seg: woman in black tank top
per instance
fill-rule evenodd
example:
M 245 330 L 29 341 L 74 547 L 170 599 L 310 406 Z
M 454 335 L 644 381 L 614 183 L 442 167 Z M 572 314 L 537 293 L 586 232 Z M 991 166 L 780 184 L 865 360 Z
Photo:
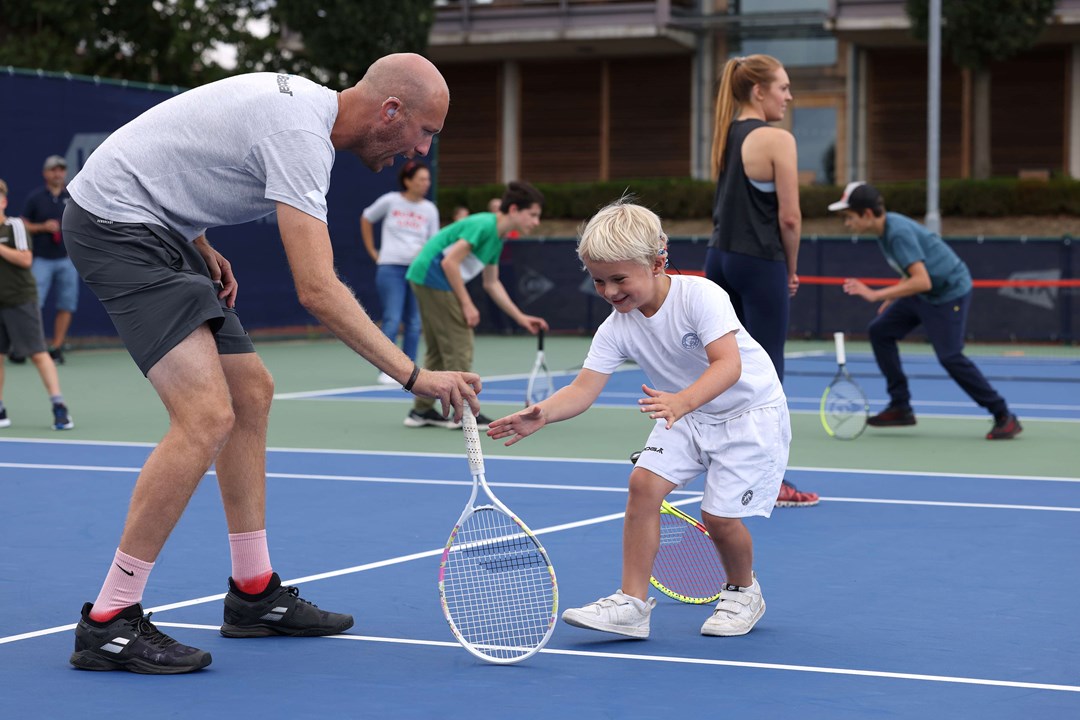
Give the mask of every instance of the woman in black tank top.
M 792 98 L 787 74 L 779 60 L 764 54 L 729 59 L 724 68 L 717 98 L 711 171 L 718 180 L 713 212 L 714 230 L 706 257 L 705 274 L 728 293 L 740 321 L 752 337 L 762 345 L 770 357 L 782 382 L 784 374 L 784 351 L 789 315 L 789 300 L 798 289 L 797 262 L 801 225 L 798 192 L 797 153 L 793 136 L 785 130 L 768 125 L 782 119 Z M 814 505 L 819 500 L 817 494 L 801 492 L 785 481 L 777 503 L 777 507 Z

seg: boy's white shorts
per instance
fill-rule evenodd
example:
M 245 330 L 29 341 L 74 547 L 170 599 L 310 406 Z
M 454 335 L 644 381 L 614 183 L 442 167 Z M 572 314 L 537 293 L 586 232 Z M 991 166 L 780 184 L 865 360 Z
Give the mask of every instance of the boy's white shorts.
M 789 413 L 785 404 L 755 409 L 720 422 L 706 422 L 697 414 L 691 413 L 677 421 L 670 430 L 665 429 L 666 420 L 658 420 L 636 464 L 682 488 L 702 474 L 706 475 L 702 510 L 720 517 L 770 516 L 787 467 L 791 434 Z

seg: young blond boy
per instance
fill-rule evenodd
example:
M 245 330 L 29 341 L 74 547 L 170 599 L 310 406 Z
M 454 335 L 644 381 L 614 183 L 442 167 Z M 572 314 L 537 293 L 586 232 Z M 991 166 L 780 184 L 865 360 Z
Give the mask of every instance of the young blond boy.
M 656 215 L 643 207 L 620 201 L 603 208 L 586 225 L 576 250 L 599 294 L 613 306 L 613 312 L 596 332 L 581 372 L 572 383 L 542 402 L 491 423 L 488 435 L 511 445 L 548 424 L 580 415 L 596 400 L 612 373 L 625 361 L 635 361 L 649 378 L 638 406 L 656 422 L 630 478 L 623 537 L 622 588 L 581 608 L 565 610 L 563 620 L 571 625 L 638 638 L 648 637 L 650 617 L 655 601 L 648 598 L 649 576 L 659 544 L 659 506 L 669 493 L 706 474 L 701 513 L 729 577 L 714 611 L 701 628 L 704 635 L 733 636 L 747 634 L 764 614 L 765 606 L 753 568 L 753 543 L 742 517 L 771 514 L 788 461 L 790 423 L 783 390 L 769 355 L 741 326 L 725 291 L 705 278 L 666 275 L 667 238 Z

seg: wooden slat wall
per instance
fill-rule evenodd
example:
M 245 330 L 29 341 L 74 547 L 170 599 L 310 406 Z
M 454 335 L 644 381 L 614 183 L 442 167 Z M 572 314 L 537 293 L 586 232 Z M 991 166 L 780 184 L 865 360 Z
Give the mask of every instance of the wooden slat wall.
M 1058 172 L 1064 170 L 1065 154 L 1066 80 L 1068 48 L 1062 45 L 1026 52 L 1003 63 L 991 65 L 991 156 L 992 172 L 995 176 L 1016 177 L 1020 170 L 1047 170 Z
M 597 61 L 521 62 L 521 116 L 520 165 L 522 178 L 531 182 L 568 182 L 597 180 L 600 171 L 601 133 L 601 63 Z
M 689 57 L 661 57 L 646 59 L 622 59 L 609 61 L 610 83 L 610 178 L 684 177 L 690 175 L 690 154 L 691 62 Z
M 501 120 L 500 67 L 498 63 L 472 63 L 468 64 L 447 64 L 440 68 L 450 88 L 451 98 L 450 109 L 439 142 L 439 183 L 449 185 L 464 185 L 496 182 L 499 170 L 500 124 Z
M 926 174 L 927 137 L 926 130 L 927 99 L 926 86 L 927 64 L 924 49 L 874 49 L 868 54 L 867 102 L 868 178 L 876 182 L 904 181 L 924 178 Z M 962 91 L 960 70 L 946 63 L 942 68 L 940 176 L 944 178 L 960 178 L 961 162 L 961 113 Z

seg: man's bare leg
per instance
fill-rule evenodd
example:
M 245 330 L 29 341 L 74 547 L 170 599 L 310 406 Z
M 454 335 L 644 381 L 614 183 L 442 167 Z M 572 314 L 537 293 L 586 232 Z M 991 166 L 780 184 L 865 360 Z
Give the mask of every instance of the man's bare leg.
M 233 427 L 234 417 L 228 387 L 213 337 L 208 327 L 203 324 L 168 353 L 148 372 L 148 377 L 168 411 L 170 420 L 169 430 L 144 464 L 133 493 L 120 545 L 121 552 L 148 562 L 154 562 L 200 481 L 229 437 Z
M 235 420 L 232 433 L 217 457 L 216 466 L 218 481 L 230 533 L 245 533 L 265 529 L 265 476 L 267 427 L 274 387 L 272 376 L 255 353 L 220 355 L 231 398 Z

